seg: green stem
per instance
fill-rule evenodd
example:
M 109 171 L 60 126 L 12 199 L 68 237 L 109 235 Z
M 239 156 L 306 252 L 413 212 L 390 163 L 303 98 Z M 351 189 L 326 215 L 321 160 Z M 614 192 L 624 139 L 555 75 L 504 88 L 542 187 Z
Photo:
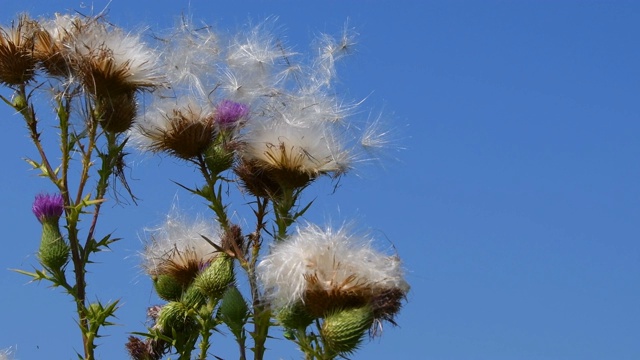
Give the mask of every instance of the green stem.
M 251 291 L 252 301 L 254 330 L 252 334 L 254 341 L 254 359 L 262 359 L 266 349 L 265 344 L 271 322 L 270 323 L 271 311 L 269 305 L 263 302 L 260 292 L 257 279 L 257 275 L 255 271 L 260 252 L 261 244 L 261 235 L 262 231 L 266 225 L 265 220 L 269 199 L 264 199 L 256 198 L 258 208 L 255 210 L 256 218 L 256 230 L 251 236 L 251 252 L 249 261 L 246 269 Z M 241 354 L 241 359 L 244 359 L 244 350 Z
M 200 347 L 200 354 L 199 359 L 202 360 L 206 360 L 207 356 L 207 353 L 210 346 L 210 341 L 209 341 L 211 334 L 207 326 L 203 326 L 203 328 L 201 332 L 201 337 L 202 337 L 199 345 Z
M 60 99 L 58 105 L 57 113 L 59 122 L 61 150 L 61 183 L 59 187 L 63 196 L 65 205 L 68 237 L 70 243 L 75 279 L 74 291 L 69 293 L 74 297 L 79 321 L 79 326 L 82 334 L 85 359 L 89 360 L 94 358 L 93 345 L 93 337 L 89 333 L 89 325 L 87 317 L 86 300 L 86 287 L 85 270 L 83 262 L 84 254 L 83 248 L 80 245 L 77 226 L 78 219 L 71 215 L 68 209 L 78 204 L 81 199 L 82 190 L 86 181 L 88 169 L 90 166 L 90 154 L 88 160 L 86 160 L 87 156 L 83 156 L 83 167 L 78 188 L 78 194 L 74 203 L 70 198 L 68 182 L 69 165 L 71 157 L 70 153 L 73 149 L 71 148 L 69 139 L 70 135 L 69 124 L 70 100 L 64 101 Z
M 218 221 L 224 231 L 229 230 L 230 223 L 226 212 L 226 208 L 222 200 L 222 187 L 217 184 L 217 182 L 220 178 L 211 174 L 208 169 L 205 161 L 202 155 L 199 155 L 196 162 L 211 192 L 211 195 L 206 197 L 211 203 L 210 207 L 215 213 Z
M 96 194 L 94 198 L 96 200 L 103 200 L 109 185 L 109 179 L 113 172 L 117 158 L 118 158 L 120 151 L 117 141 L 116 135 L 112 133 L 106 133 L 107 143 L 107 153 L 101 156 L 102 158 L 102 167 L 100 171 L 98 171 L 99 177 L 96 187 Z M 85 244 L 93 239 L 97 222 L 100 212 L 102 202 L 97 202 L 95 205 L 92 221 L 87 236 Z
M 82 334 L 84 352 L 86 360 L 93 360 L 93 349 L 86 334 L 88 327 L 86 316 L 84 270 L 82 264 L 81 248 L 80 248 L 77 236 L 76 221 L 70 221 L 71 219 L 69 210 L 72 205 L 68 190 L 67 171 L 70 156 L 67 139 L 68 139 L 68 109 L 58 112 L 61 132 L 62 174 L 63 178 L 61 180 L 52 167 L 45 153 L 40 140 L 40 135 L 37 125 L 38 124 L 33 105 L 28 102 L 28 98 L 25 86 L 21 85 L 18 90 L 18 96 L 22 96 L 27 102 L 26 106 L 22 109 L 19 109 L 26 122 L 32 142 L 34 143 L 39 154 L 47 175 L 60 191 L 64 202 L 70 248 L 74 267 L 76 286 L 72 287 L 65 286 L 69 294 L 73 296 L 76 304 L 76 308 L 79 319 L 79 324 Z M 60 277 L 58 273 L 56 277 Z
M 297 192 L 293 189 L 287 188 L 283 188 L 283 191 L 280 197 L 273 202 L 275 220 L 277 227 L 277 233 L 275 237 L 275 241 L 283 241 L 287 236 L 287 231 L 289 226 L 295 221 L 295 217 L 290 213 L 295 204 L 297 199 Z
M 296 342 L 301 350 L 305 355 L 305 360 L 314 360 L 318 355 L 313 343 L 314 343 L 315 337 L 312 333 L 310 337 L 304 328 L 295 330 L 296 338 Z

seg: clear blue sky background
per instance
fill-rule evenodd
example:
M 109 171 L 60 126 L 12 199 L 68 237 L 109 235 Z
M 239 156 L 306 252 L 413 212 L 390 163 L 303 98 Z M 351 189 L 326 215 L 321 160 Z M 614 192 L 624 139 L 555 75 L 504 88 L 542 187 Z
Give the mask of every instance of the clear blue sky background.
M 360 225 L 372 227 L 391 240 L 404 260 L 412 290 L 396 327 L 386 326 L 383 337 L 367 344 L 354 359 L 640 359 L 640 22 L 640 3 L 631 1 L 315 1 L 216 2 L 212 1 L 112 1 L 109 20 L 128 29 L 168 29 L 182 12 L 223 29 L 237 29 L 248 20 L 278 15 L 287 43 L 304 52 L 315 33 L 338 33 L 347 17 L 360 34 L 358 52 L 340 67 L 341 93 L 350 100 L 368 97 L 362 109 L 385 110 L 404 150 L 393 155 L 400 160 L 386 162 L 384 169 L 368 169 L 359 176 L 348 176 L 334 195 L 328 182 L 318 184 L 319 200 L 307 219 L 321 223 L 329 218 L 336 222 L 356 218 Z M 4 269 L 34 266 L 40 228 L 30 209 L 34 194 L 52 188 L 29 170 L 22 156 L 35 156 L 22 121 L 5 107 L 0 107 L 0 189 L 3 249 L 0 255 L 0 349 L 17 345 L 16 359 L 72 359 L 80 344 L 69 297 L 44 285 L 26 284 L 26 278 Z M 203 209 L 202 204 L 169 181 L 195 182 L 193 171 L 175 160 L 133 155 L 133 189 L 142 200 L 138 206 L 109 206 L 101 231 L 114 231 L 122 240 L 92 268 L 90 292 L 102 299 L 123 299 L 117 326 L 109 329 L 98 351 L 100 359 L 126 359 L 123 346 L 128 332 L 142 330 L 146 306 L 157 303 L 149 282 L 137 267 L 141 228 L 159 223 L 178 194 L 181 205 L 194 213 Z M 40 15 L 86 8 L 78 1 L 4 1 L 0 18 L 5 25 L 20 11 Z M 297 350 L 284 340 L 274 340 L 269 358 L 297 359 Z M 217 337 L 213 352 L 227 359 L 237 358 L 231 337 Z M 107 2 L 95 1 L 94 6 L 101 9 Z

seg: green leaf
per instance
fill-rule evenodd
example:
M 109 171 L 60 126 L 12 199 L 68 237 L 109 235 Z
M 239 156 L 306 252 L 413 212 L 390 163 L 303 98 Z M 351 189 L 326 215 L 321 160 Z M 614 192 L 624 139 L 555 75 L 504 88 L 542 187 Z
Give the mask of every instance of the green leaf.
M 218 316 L 229 328 L 234 335 L 238 338 L 242 337 L 244 324 L 245 324 L 249 314 L 249 309 L 247 303 L 240 292 L 235 286 L 231 286 L 227 290 L 222 298 L 222 302 L 218 310 Z
M 45 273 L 41 270 L 33 269 L 36 271 L 34 272 L 29 272 L 24 270 L 16 269 L 10 269 L 13 271 L 33 278 L 32 282 L 33 281 L 49 280 L 50 279 L 46 273 Z

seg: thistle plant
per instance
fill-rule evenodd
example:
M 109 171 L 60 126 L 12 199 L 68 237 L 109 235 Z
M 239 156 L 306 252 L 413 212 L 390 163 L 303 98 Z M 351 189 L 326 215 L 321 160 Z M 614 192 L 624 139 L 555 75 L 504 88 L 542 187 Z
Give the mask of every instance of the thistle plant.
M 0 28 L 0 82 L 11 95 L 1 95 L 1 99 L 24 119 L 29 136 L 38 154 L 36 158 L 26 160 L 51 186 L 52 194 L 38 194 L 33 204 L 33 213 L 42 225 L 42 237 L 37 255 L 39 266 L 32 271 L 17 270 L 37 281 L 47 281 L 54 287 L 59 287 L 72 297 L 76 305 L 77 321 L 82 337 L 82 352 L 77 355 L 85 359 L 94 359 L 95 341 L 104 326 L 108 326 L 118 306 L 118 301 L 88 303 L 87 272 L 95 254 L 106 249 L 117 240 L 109 234 L 99 236 L 96 231 L 103 204 L 108 198 L 108 191 L 117 175 L 127 185 L 122 173 L 125 155 L 126 131 L 132 126 L 136 113 L 137 99 L 141 93 L 162 85 L 155 71 L 153 51 L 145 47 L 138 37 L 129 35 L 109 24 L 100 16 L 91 17 L 64 15 L 57 15 L 52 19 L 34 19 L 22 14 L 11 26 Z M 45 143 L 53 138 L 60 146 L 56 149 L 46 148 Z M 53 106 L 55 120 L 48 119 L 50 112 L 40 110 L 49 105 Z M 35 100 L 43 95 L 49 98 L 48 102 Z M 81 230 L 80 221 L 88 222 Z
M 39 194 L 32 208 L 43 229 L 38 258 L 42 270 L 19 272 L 62 288 L 74 298 L 85 351 L 79 357 L 94 360 L 95 339 L 117 310 L 118 302 L 88 304 L 86 290 L 86 273 L 92 255 L 110 246 L 115 240 L 110 233 L 101 238 L 94 234 L 102 206 L 115 179 L 121 181 L 135 201 L 122 170 L 129 147 L 177 159 L 201 175 L 195 186 L 172 178 L 181 188 L 201 199 L 212 212 L 193 220 L 175 209 L 162 225 L 148 230 L 145 247 L 141 252 L 142 266 L 163 303 L 147 309 L 148 328 L 130 335 L 126 348 L 132 359 L 205 359 L 214 355 L 218 332 L 227 332 L 235 338 L 239 359 L 264 359 L 272 327 L 279 326 L 307 359 L 332 359 L 353 354 L 368 335 L 379 335 L 384 321 L 393 324 L 409 290 L 398 256 L 377 252 L 371 236 L 354 234 L 345 227 L 336 229 L 314 225 L 305 216 L 313 204 L 306 196 L 317 181 L 336 182 L 373 157 L 371 151 L 387 142 L 378 122 L 357 122 L 355 114 L 360 103 L 347 103 L 335 94 L 336 65 L 355 45 L 354 33 L 348 28 L 337 38 L 322 34 L 315 43 L 314 56 L 305 57 L 286 46 L 272 30 L 272 19 L 235 34 L 216 33 L 207 26 L 195 28 L 186 20 L 164 37 L 156 35 L 156 49 L 148 48 L 139 37 L 107 23 L 101 15 L 92 17 L 57 15 L 51 20 L 33 20 L 23 15 L 11 28 L 3 29 L 0 45 L 0 82 L 14 93 L 2 99 L 23 117 L 40 158 L 28 162 L 54 185 L 54 195 Z M 34 93 L 50 93 L 57 117 L 59 151 L 52 157 L 41 143 L 42 120 L 36 116 Z M 237 218 L 242 212 L 229 201 L 233 191 L 245 198 L 252 217 Z M 91 223 L 82 233 L 78 223 L 85 218 Z M 146 95 L 145 107 L 137 107 L 141 95 Z

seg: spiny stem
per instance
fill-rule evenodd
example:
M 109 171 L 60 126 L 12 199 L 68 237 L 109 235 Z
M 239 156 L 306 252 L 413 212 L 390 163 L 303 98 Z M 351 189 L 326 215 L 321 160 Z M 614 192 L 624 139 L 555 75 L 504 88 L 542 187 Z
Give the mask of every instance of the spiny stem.
M 258 207 L 255 211 L 256 219 L 256 228 L 251 237 L 252 247 L 250 258 L 248 262 L 247 274 L 249 281 L 251 291 L 254 328 L 253 334 L 254 342 L 254 359 L 262 359 L 266 350 L 265 345 L 270 325 L 270 306 L 262 301 L 255 270 L 261 247 L 261 234 L 266 224 L 264 219 L 267 213 L 268 199 L 261 200 L 258 196 L 256 200 Z M 263 315 L 268 314 L 268 319 L 264 322 Z M 242 354 L 244 359 L 244 350 Z
M 93 360 L 93 348 L 87 335 L 88 323 L 86 316 L 84 269 L 82 265 L 81 249 L 78 242 L 76 225 L 76 221 L 71 221 L 70 210 L 72 205 L 68 190 L 67 173 L 68 162 L 70 157 L 68 145 L 67 141 L 68 137 L 68 129 L 67 125 L 68 115 L 68 111 L 58 113 L 60 123 L 62 143 L 64 147 L 61 148 L 63 164 L 62 183 L 52 167 L 45 153 L 40 140 L 40 134 L 37 127 L 37 120 L 33 106 L 26 100 L 27 104 L 20 112 L 26 121 L 30 136 L 40 156 L 42 163 L 46 170 L 49 178 L 58 188 L 63 198 L 65 209 L 65 218 L 67 222 L 68 235 L 69 239 L 76 284 L 73 291 L 69 293 L 74 297 L 77 313 L 79 317 L 79 325 L 82 334 L 84 355 L 87 360 Z M 24 83 L 18 90 L 18 96 L 28 99 Z
M 216 217 L 223 230 L 229 230 L 230 225 L 225 207 L 222 201 L 221 190 L 216 188 L 217 182 L 220 178 L 216 176 L 212 176 L 207 167 L 203 156 L 199 155 L 196 162 L 205 180 L 211 191 L 211 195 L 208 199 L 211 203 L 211 209 L 216 213 Z
M 293 223 L 294 219 L 291 213 L 291 210 L 295 204 L 297 199 L 296 191 L 294 189 L 284 188 L 280 197 L 273 202 L 274 214 L 278 232 L 274 239 L 277 241 L 281 241 L 286 239 L 288 227 Z
M 103 159 L 102 169 L 99 172 L 99 180 L 96 186 L 96 191 L 95 200 L 102 200 L 107 190 L 109 184 L 108 179 L 112 175 L 116 160 L 119 154 L 119 148 L 118 148 L 116 135 L 112 133 L 106 133 L 107 143 L 107 152 Z M 86 240 L 85 245 L 93 238 L 101 208 L 102 201 L 95 204 L 95 206 L 92 221 Z
M 76 309 L 79 319 L 79 326 L 82 333 L 84 354 L 86 359 L 93 359 L 93 340 L 88 335 L 89 326 L 87 317 L 86 300 L 86 289 L 85 272 L 83 261 L 84 255 L 79 243 L 77 225 L 77 219 L 72 219 L 69 212 L 70 207 L 78 203 L 72 204 L 68 189 L 68 171 L 70 159 L 69 136 L 69 126 L 68 122 L 70 105 L 68 101 L 64 105 L 61 99 L 60 101 L 57 113 L 60 126 L 61 152 L 61 174 L 62 178 L 61 191 L 64 199 L 67 225 L 67 229 L 71 252 L 75 278 L 75 291 L 70 292 L 76 303 Z M 82 177 L 87 177 L 84 165 L 79 188 L 83 185 Z M 83 165 L 87 164 L 83 160 Z
M 267 213 L 267 208 L 269 200 L 265 197 L 261 202 L 261 198 L 257 197 L 256 200 L 258 208 L 255 212 L 256 218 L 256 228 L 250 239 L 251 241 L 251 252 L 247 270 L 253 303 L 255 305 L 259 303 L 261 298 L 257 281 L 255 270 L 260 251 L 262 241 L 261 240 L 261 234 L 266 225 L 265 220 L 264 220 Z

